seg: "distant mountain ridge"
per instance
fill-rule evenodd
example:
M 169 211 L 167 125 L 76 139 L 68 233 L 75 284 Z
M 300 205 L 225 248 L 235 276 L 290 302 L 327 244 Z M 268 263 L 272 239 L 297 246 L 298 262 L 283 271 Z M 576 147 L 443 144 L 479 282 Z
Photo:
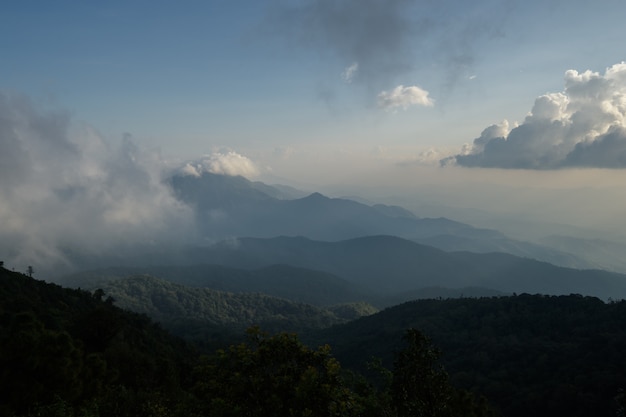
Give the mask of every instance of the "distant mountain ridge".
M 176 196 L 184 202 L 194 207 L 200 234 L 212 240 L 220 240 L 232 237 L 249 237 L 270 238 L 278 236 L 303 236 L 315 240 L 336 241 L 373 235 L 393 235 L 450 251 L 465 250 L 482 253 L 499 251 L 546 261 L 563 266 L 579 268 L 592 268 L 598 265 L 559 250 L 532 243 L 513 240 L 494 230 L 476 228 L 469 225 L 445 218 L 420 218 L 402 207 L 379 204 L 367 205 L 347 198 L 330 198 L 316 192 L 304 197 L 289 200 L 288 196 L 297 196 L 297 190 L 266 185 L 259 182 L 252 182 L 242 177 L 205 173 L 201 176 L 175 176 L 169 181 Z
M 241 238 L 234 243 L 230 241 L 194 251 L 192 257 L 207 262 L 243 268 L 259 268 L 275 264 L 285 264 L 324 271 L 379 292 L 389 294 L 411 291 L 426 287 L 439 286 L 451 288 L 478 286 L 509 293 L 518 292 L 553 294 L 563 294 L 576 293 L 604 298 L 626 298 L 626 275 L 598 270 L 582 270 L 560 267 L 547 263 L 502 253 L 481 254 L 466 252 L 447 252 L 394 236 L 370 236 L 335 242 L 316 241 L 301 237 L 281 237 L 269 239 Z
M 283 194 L 277 189 L 270 186 L 263 187 L 240 176 L 228 176 L 205 173 L 201 177 L 189 176 L 175 176 L 169 181 L 176 196 L 196 209 L 198 218 L 204 233 L 214 238 L 241 237 L 303 236 L 320 240 L 341 240 L 369 235 L 384 234 L 394 235 L 411 239 L 446 234 L 453 234 L 470 237 L 481 236 L 504 237 L 496 231 L 474 228 L 468 225 L 443 218 L 435 219 L 421 219 L 401 207 L 380 205 L 369 206 L 352 200 L 337 198 L 330 198 L 316 192 L 302 198 L 292 199 L 280 199 L 273 196 Z

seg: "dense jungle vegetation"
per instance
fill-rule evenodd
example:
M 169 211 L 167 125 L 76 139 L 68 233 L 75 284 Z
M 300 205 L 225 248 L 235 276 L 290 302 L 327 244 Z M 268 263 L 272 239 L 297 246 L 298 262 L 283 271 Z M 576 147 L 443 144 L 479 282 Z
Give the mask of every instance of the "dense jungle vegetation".
M 606 303 L 583 297 L 520 296 L 477 300 L 432 300 L 404 304 L 326 331 L 328 343 L 305 343 L 294 333 L 265 333 L 257 327 L 250 328 L 242 342 L 212 341 L 221 348 L 203 350 L 173 336 L 145 316 L 119 309 L 104 292 L 67 289 L 0 268 L 0 415 L 17 417 L 44 416 L 371 416 L 472 416 L 513 415 L 503 401 L 511 401 L 539 415 L 552 415 L 556 403 L 566 415 L 619 415 L 623 410 L 624 365 L 623 354 L 626 343 L 625 303 Z M 498 349 L 488 342 L 510 334 L 514 323 L 520 332 Z M 537 303 L 554 305 L 549 322 L 535 312 Z M 511 317 L 528 315 L 527 321 L 511 322 L 497 305 L 506 305 L 509 299 Z M 589 414 L 590 407 L 574 409 L 570 402 L 572 392 L 595 409 Z M 546 387 L 556 385 L 562 397 L 540 398 Z M 420 328 L 404 324 L 418 323 L 417 317 L 426 317 L 429 310 L 439 312 Z M 469 333 L 477 342 L 464 350 L 457 347 Z M 437 327 L 448 334 L 448 343 L 439 333 L 432 344 L 429 337 Z M 541 338 L 544 327 L 554 334 L 552 342 Z M 466 332 L 456 334 L 455 319 Z M 493 384 L 489 389 L 479 383 L 483 378 Z M 536 383 L 535 374 L 543 376 L 543 385 Z M 525 371 L 520 378 L 514 367 Z M 307 335 L 304 340 L 324 335 Z M 354 345 L 348 349 L 348 337 Z M 512 362 L 507 357 L 522 358 Z

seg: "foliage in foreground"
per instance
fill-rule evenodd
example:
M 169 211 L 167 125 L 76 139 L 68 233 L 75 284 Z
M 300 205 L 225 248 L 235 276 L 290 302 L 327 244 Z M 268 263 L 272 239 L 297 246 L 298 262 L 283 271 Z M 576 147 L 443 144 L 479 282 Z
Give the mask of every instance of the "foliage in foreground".
M 469 393 L 457 390 L 450 385 L 447 375 L 438 363 L 439 353 L 425 336 L 415 329 L 407 331 L 405 339 L 407 345 L 397 356 L 393 371 L 379 368 L 381 379 L 378 387 L 357 375 L 346 374 L 331 354 L 329 345 L 311 349 L 302 344 L 294 334 L 283 333 L 272 336 L 262 333 L 256 327 L 248 330 L 248 341 L 218 352 L 196 368 L 196 383 L 193 390 L 195 397 L 203 400 L 198 405 L 198 414 L 210 416 L 364 416 L 430 416 L 435 417 L 470 416 L 488 416 L 493 414 L 484 400 L 478 400 Z
M 379 357 L 385 366 L 392 367 L 394 351 L 399 350 L 398 342 L 407 328 L 416 328 L 431 338 L 434 344 L 443 351 L 442 361 L 454 386 L 484 395 L 492 406 L 508 417 L 548 417 L 566 415 L 571 417 L 615 416 L 617 404 L 615 398 L 620 388 L 626 388 L 626 300 L 606 302 L 596 298 L 578 295 L 554 296 L 522 294 L 514 296 L 473 299 L 419 300 L 391 307 L 377 314 L 321 331 L 313 338 L 304 339 L 308 343 L 314 344 L 322 342 L 332 344 L 334 354 L 345 368 L 365 370 L 359 366 L 371 357 Z
M 295 334 L 283 333 L 268 335 L 255 328 L 249 329 L 247 341 L 202 357 L 187 345 L 169 335 L 145 317 L 118 309 L 100 290 L 93 293 L 67 289 L 0 268 L 0 415 L 18 417 L 90 417 L 161 416 L 165 417 L 308 416 L 405 416 L 419 414 L 432 416 L 487 415 L 487 407 L 468 395 L 451 388 L 446 375 L 437 363 L 438 354 L 423 335 L 414 329 L 407 333 L 407 347 L 399 353 L 393 372 L 381 368 L 379 385 L 343 370 L 326 345 L 313 350 L 302 343 Z

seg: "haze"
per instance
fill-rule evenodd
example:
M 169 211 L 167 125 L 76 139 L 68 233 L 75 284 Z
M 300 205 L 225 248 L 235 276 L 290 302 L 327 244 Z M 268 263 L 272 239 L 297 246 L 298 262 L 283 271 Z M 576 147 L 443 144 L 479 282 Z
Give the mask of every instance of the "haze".
M 162 181 L 175 171 L 194 176 L 205 171 L 294 186 L 302 190 L 402 205 L 421 217 L 445 216 L 477 226 L 498 229 L 516 238 L 535 239 L 558 233 L 626 241 L 626 192 L 626 66 L 623 51 L 623 20 L 626 4 L 620 1 L 521 1 L 307 0 L 258 2 L 110 2 L 100 5 L 63 1 L 37 4 L 10 1 L 0 16 L 0 44 L 3 55 L 0 84 L 0 254 L 18 265 L 43 260 L 63 265 L 63 249 L 76 248 L 96 253 L 110 247 L 162 241 L 191 242 L 195 238 L 192 210 L 174 198 Z

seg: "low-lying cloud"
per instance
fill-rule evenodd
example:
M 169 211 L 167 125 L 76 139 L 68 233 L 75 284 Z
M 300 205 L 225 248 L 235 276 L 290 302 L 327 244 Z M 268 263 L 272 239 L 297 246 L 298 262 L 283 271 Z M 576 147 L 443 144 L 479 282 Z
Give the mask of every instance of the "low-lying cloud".
M 607 68 L 604 74 L 588 71 L 580 73 L 575 70 L 568 70 L 565 74 L 565 88 L 563 92 L 543 95 L 537 98 L 531 111 L 522 123 L 509 129 L 508 121 L 486 128 L 466 152 L 441 161 L 442 165 L 453 163 L 467 167 L 479 167 L 525 169 L 554 169 L 572 167 L 626 168 L 626 63 L 622 62 Z
M 117 146 L 111 146 L 90 126 L 75 127 L 68 112 L 43 109 L 37 106 L 27 97 L 0 93 L 0 258 L 8 266 L 22 271 L 30 264 L 40 271 L 43 266 L 61 268 L 71 263 L 67 253 L 79 253 L 93 257 L 136 245 L 151 245 L 187 239 L 193 217 L 190 209 L 176 200 L 162 180 L 165 165 L 158 152 L 147 151 L 137 146 L 130 135 L 126 135 Z

